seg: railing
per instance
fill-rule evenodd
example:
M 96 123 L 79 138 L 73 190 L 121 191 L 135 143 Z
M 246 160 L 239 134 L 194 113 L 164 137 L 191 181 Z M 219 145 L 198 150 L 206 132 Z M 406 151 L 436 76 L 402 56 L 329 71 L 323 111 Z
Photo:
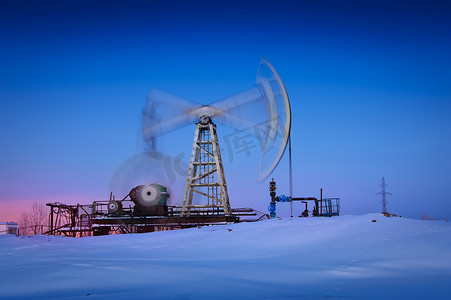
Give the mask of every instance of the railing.
M 28 226 L 18 227 L 16 235 L 42 235 L 49 234 L 50 228 L 50 226 L 48 225 L 30 225 L 32 226 Z

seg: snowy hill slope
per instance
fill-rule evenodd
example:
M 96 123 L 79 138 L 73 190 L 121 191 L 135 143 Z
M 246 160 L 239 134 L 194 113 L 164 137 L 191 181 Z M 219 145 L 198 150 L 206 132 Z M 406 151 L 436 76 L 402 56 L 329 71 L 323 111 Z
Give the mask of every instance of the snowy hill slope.
M 360 216 L 343 216 L 331 218 L 301 218 L 268 220 L 255 223 L 246 223 L 143 234 L 91 237 L 78 239 L 40 236 L 26 237 L 0 236 L 0 299 L 230 299 L 451 299 L 451 224 L 441 221 L 425 221 L 400 218 L 388 218 L 376 213 Z

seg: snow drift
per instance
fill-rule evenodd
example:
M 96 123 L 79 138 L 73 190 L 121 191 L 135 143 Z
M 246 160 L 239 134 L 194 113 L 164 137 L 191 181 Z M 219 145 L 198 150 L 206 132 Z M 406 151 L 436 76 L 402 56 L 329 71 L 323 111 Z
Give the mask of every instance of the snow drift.
M 0 236 L 0 299 L 161 299 L 449 299 L 451 292 L 451 224 L 443 221 L 426 221 L 392 217 L 388 218 L 376 213 L 360 216 L 343 216 L 331 218 L 293 218 L 268 220 L 254 223 L 244 223 L 152 233 L 80 238 L 71 238 L 47 236 L 34 236 L 28 237 Z

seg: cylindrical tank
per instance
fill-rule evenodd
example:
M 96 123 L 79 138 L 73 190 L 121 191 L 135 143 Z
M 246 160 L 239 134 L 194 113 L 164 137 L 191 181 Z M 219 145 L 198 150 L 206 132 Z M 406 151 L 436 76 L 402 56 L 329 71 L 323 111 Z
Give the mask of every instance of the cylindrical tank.
M 166 187 L 155 183 L 153 184 L 145 185 L 141 185 L 134 188 L 130 191 L 129 195 L 132 201 L 138 206 L 142 208 L 149 208 L 162 205 L 162 206 L 166 206 L 167 201 L 169 194 Z

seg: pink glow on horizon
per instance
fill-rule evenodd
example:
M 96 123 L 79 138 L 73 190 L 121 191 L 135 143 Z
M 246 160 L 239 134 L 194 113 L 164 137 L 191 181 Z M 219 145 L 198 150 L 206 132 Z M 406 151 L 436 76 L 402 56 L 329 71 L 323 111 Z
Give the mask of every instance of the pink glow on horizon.
M 22 199 L 0 200 L 0 221 L 4 222 L 7 221 L 12 221 L 17 222 L 21 216 L 22 212 L 30 210 L 32 206 L 33 202 L 36 202 L 44 204 L 51 202 L 58 202 L 71 205 L 80 204 L 91 204 L 95 201 L 108 200 L 104 197 L 100 197 L 92 194 L 80 194 L 76 195 L 53 195 L 45 197 L 36 197 L 32 199 Z
M 21 213 L 29 207 L 31 208 L 31 204 L 27 203 L 29 202 L 25 200 L 11 200 L 9 201 L 1 201 L 0 204 L 0 221 L 5 222 L 7 221 L 11 221 L 18 222 L 18 221 L 20 217 Z

